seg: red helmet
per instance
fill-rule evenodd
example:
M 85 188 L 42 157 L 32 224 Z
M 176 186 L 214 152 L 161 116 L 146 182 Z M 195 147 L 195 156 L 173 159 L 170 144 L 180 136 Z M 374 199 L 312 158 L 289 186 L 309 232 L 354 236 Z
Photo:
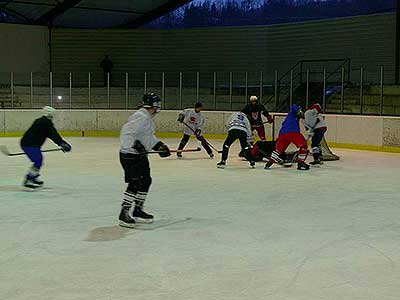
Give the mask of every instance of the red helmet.
M 316 109 L 320 114 L 322 111 L 322 109 L 320 104 L 318 103 L 313 104 L 310 108 L 311 109 Z

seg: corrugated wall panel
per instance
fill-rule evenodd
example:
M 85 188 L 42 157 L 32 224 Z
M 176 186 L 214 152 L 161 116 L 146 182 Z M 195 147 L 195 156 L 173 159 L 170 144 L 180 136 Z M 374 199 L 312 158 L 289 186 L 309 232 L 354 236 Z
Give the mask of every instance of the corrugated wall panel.
M 277 69 L 282 72 L 301 59 L 351 58 L 353 67 L 362 66 L 372 69 L 379 65 L 394 66 L 394 46 L 395 18 L 394 14 L 379 14 L 376 15 L 268 26 L 232 27 L 180 30 L 83 30 L 57 29 L 53 31 L 53 69 L 56 73 L 79 72 L 93 72 L 98 81 L 102 79 L 101 70 L 99 64 L 105 54 L 109 54 L 115 66 L 113 73 L 131 72 L 194 72 L 265 71 L 267 80 L 272 80 L 273 69 Z

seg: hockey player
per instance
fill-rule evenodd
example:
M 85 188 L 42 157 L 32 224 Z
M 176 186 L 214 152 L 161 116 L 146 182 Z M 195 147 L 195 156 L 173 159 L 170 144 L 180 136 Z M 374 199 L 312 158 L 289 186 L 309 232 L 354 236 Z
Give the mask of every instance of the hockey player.
M 204 124 L 204 118 L 201 112 L 203 109 L 203 105 L 199 102 L 195 104 L 194 110 L 189 108 L 182 111 L 178 116 L 178 121 L 184 125 L 184 133 L 177 150 L 183 150 L 189 140 L 190 136 L 193 135 L 199 140 L 209 156 L 213 159 L 214 155 L 209 145 L 202 134 L 202 129 L 201 129 Z M 180 158 L 182 157 L 182 153 L 177 151 L 177 157 Z
M 327 129 L 327 124 L 322 114 L 322 110 L 320 104 L 316 103 L 311 106 L 305 113 L 303 123 L 305 128 L 308 132 L 309 137 L 311 137 L 312 143 L 312 152 L 314 160 L 313 162 L 309 163 L 313 165 L 319 164 L 323 164 L 322 157 L 321 142 Z
M 272 117 L 266 109 L 265 106 L 260 103 L 259 102 L 257 96 L 251 96 L 250 99 L 250 103 L 245 106 L 242 110 L 242 112 L 246 114 L 250 122 L 252 130 L 256 130 L 258 135 L 262 141 L 266 140 L 265 128 L 263 123 L 262 116 L 263 115 L 267 118 L 268 122 L 269 123 L 273 123 L 273 119 Z
M 149 162 L 146 153 L 151 150 L 159 151 L 160 157 L 167 157 L 171 155 L 168 147 L 155 136 L 155 127 L 153 117 L 160 111 L 161 105 L 161 100 L 155 93 L 146 93 L 143 98 L 142 108 L 129 117 L 128 122 L 122 126 L 120 137 L 121 144 L 120 151 L 120 162 L 124 171 L 125 177 L 125 181 L 128 185 L 123 197 L 122 207 L 119 217 L 119 226 L 133 228 L 136 222 L 142 222 L 149 223 L 153 221 L 153 216 L 143 211 L 143 206 L 152 181 Z M 134 202 L 133 213 L 129 212 Z
M 39 178 L 41 168 L 43 164 L 43 158 L 41 150 L 42 145 L 43 145 L 48 137 L 50 139 L 61 148 L 63 152 L 70 152 L 73 147 L 64 140 L 62 138 L 54 127 L 52 120 L 56 110 L 49 106 L 45 106 L 42 110 L 43 116 L 35 120 L 29 129 L 24 134 L 20 142 L 21 147 L 33 164 L 25 177 L 23 184 L 25 187 L 34 189 L 43 186 L 43 182 Z
M 251 151 L 254 158 L 256 162 L 261 161 L 262 161 L 265 157 L 268 161 L 271 156 L 272 152 L 275 150 L 276 146 L 276 142 L 274 141 L 257 141 L 253 146 Z M 288 167 L 292 165 L 292 163 L 297 161 L 298 151 L 293 151 L 295 152 L 285 152 L 281 153 L 279 157 L 282 159 L 282 165 Z
M 250 123 L 247 117 L 244 113 L 240 112 L 234 112 L 230 117 L 227 123 L 228 135 L 223 145 L 222 156 L 221 161 L 217 165 L 218 168 L 224 168 L 228 157 L 230 147 L 236 139 L 239 139 L 242 150 L 246 159 L 250 162 L 250 166 L 254 169 L 255 163 L 253 156 L 252 158 L 251 149 L 251 144 L 253 141 L 252 131 Z
M 307 143 L 304 137 L 300 132 L 299 119 L 303 118 L 303 113 L 300 106 L 296 104 L 294 104 L 291 109 L 284 121 L 280 130 L 278 139 L 276 141 L 276 149 L 273 151 L 269 160 L 265 165 L 265 169 L 270 169 L 274 163 L 282 163 L 281 153 L 285 152 L 290 143 L 294 144 L 299 148 L 298 152 L 297 161 L 297 170 L 309 170 L 309 165 L 305 163 L 305 161 L 308 152 Z

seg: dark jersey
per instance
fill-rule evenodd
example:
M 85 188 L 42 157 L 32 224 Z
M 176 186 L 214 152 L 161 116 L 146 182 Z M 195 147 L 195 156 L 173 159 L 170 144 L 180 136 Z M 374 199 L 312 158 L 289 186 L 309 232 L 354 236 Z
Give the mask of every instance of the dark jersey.
M 242 112 L 246 114 L 249 120 L 251 125 L 262 125 L 263 123 L 262 116 L 260 115 L 264 115 L 265 117 L 269 116 L 269 112 L 266 110 L 265 106 L 259 103 L 258 103 L 254 105 L 250 103 L 246 105 L 242 111 Z
M 44 116 L 43 117 L 36 119 L 30 128 L 27 130 L 22 138 L 20 143 L 22 147 L 40 147 L 45 143 L 46 138 L 50 138 L 55 144 L 59 145 L 63 143 L 63 140 L 55 128 L 52 121 Z

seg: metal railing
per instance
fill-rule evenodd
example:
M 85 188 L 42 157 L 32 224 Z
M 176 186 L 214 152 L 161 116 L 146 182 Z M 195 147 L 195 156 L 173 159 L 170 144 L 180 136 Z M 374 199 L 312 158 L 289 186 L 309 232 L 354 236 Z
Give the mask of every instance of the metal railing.
M 164 72 L 118 73 L 107 74 L 105 83 L 101 73 L 22 73 L 0 73 L 0 107 L 8 109 L 19 108 L 39 108 L 45 105 L 51 105 L 56 108 L 69 109 L 136 109 L 145 91 L 152 91 L 162 96 L 164 109 L 180 109 L 193 106 L 195 102 L 201 101 L 207 110 L 240 110 L 247 102 L 250 95 L 257 95 L 261 102 L 265 104 L 268 110 L 277 112 L 286 111 L 291 104 L 296 103 L 306 107 L 317 101 L 321 103 L 326 113 L 390 115 L 400 115 L 400 86 L 393 84 L 395 69 L 390 66 L 378 66 L 374 68 L 349 68 L 349 63 L 343 62 L 330 70 L 326 66 L 310 67 L 303 60 L 279 77 L 279 70 L 252 72 Z

